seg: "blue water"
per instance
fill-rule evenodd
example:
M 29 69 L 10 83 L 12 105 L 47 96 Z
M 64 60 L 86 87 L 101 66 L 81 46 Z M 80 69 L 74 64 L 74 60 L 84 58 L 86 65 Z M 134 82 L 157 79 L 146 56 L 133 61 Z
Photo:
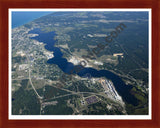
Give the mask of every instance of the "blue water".
M 46 33 L 42 32 L 39 28 L 37 28 L 33 30 L 28 33 L 32 33 L 39 34 L 39 36 L 33 37 L 30 39 L 34 39 L 40 41 L 38 42 L 43 42 L 45 44 L 45 48 L 50 51 L 54 51 L 54 57 L 48 60 L 47 63 L 51 64 L 55 64 L 64 72 L 68 74 L 72 74 L 71 73 L 70 71 L 77 66 L 72 63 L 68 62 L 67 59 L 63 58 L 63 54 L 62 53 L 58 47 L 54 47 L 54 45 L 57 40 L 54 40 L 55 32 L 50 32 Z M 118 92 L 122 97 L 124 101 L 130 104 L 137 105 L 138 103 L 137 99 L 132 95 L 130 93 L 131 88 L 132 90 L 132 86 L 130 85 L 125 85 L 125 84 L 120 77 L 109 71 L 105 70 L 99 70 L 99 71 L 93 68 L 88 68 L 84 67 L 81 71 L 77 73 L 78 72 L 73 72 L 75 75 L 75 73 L 81 77 L 83 77 L 87 74 L 89 74 L 93 77 L 106 77 L 106 78 L 111 80 L 113 83 L 115 87 Z
M 52 13 L 54 12 L 34 12 L 28 11 L 30 12 L 23 11 L 19 12 L 17 11 L 13 11 L 12 14 L 12 28 L 18 27 L 34 20 L 38 18 L 48 14 Z

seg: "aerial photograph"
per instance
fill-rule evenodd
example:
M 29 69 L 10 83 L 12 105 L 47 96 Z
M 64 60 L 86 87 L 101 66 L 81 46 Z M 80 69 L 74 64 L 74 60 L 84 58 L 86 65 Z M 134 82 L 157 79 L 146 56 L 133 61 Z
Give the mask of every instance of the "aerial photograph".
M 96 11 L 79 10 L 77 11 L 72 9 L 72 11 L 63 10 L 47 11 L 11 11 L 11 45 L 11 55 L 10 66 L 11 88 L 10 92 L 11 96 L 9 100 L 11 101 L 11 115 L 80 115 L 91 115 L 149 115 L 149 93 L 150 89 L 149 82 L 149 11 Z

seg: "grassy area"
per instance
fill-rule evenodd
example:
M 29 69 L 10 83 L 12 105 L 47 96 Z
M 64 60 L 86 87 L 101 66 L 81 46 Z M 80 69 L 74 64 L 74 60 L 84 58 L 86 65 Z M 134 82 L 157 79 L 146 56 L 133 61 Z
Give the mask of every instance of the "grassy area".
M 147 95 L 142 92 L 138 87 L 133 87 L 131 91 L 130 92 L 131 94 L 135 96 L 136 99 L 138 99 L 138 105 L 136 106 L 134 106 L 130 104 L 126 104 L 126 109 L 128 114 L 137 115 L 147 115 L 148 113 L 148 106 L 147 108 L 148 104 L 148 99 Z

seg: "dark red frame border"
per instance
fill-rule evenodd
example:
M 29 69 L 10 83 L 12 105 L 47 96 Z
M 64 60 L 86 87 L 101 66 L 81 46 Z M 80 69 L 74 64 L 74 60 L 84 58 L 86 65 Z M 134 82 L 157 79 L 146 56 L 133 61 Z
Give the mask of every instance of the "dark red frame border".
M 39 0 L 13 0 L 15 1 L 7 0 L 0 0 L 0 128 L 26 128 L 30 127 L 37 128 L 35 127 L 42 128 L 49 128 L 53 127 L 58 128 L 56 127 L 67 128 L 65 127 L 73 128 L 77 127 L 82 128 L 97 127 L 95 128 L 104 127 L 102 128 L 110 127 L 114 128 L 115 127 L 124 128 L 129 127 L 152 128 L 159 128 L 160 126 L 160 69 L 160 56 L 159 58 L 160 53 L 159 49 L 160 47 L 159 42 L 160 44 L 160 34 L 158 30 L 160 30 L 160 0 L 136 0 L 132 1 L 126 0 L 107 0 L 109 1 L 101 0 L 51 0 L 43 0 L 45 1 Z M 8 117 L 8 63 L 9 65 L 8 56 L 8 32 L 9 34 L 8 27 L 8 8 L 151 8 L 152 10 L 152 120 L 9 120 Z

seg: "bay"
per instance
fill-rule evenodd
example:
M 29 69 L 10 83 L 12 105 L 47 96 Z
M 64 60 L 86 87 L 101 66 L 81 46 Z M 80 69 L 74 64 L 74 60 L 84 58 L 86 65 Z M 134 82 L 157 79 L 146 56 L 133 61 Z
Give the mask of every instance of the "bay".
M 12 29 L 18 27 L 34 20 L 43 16 L 47 15 L 51 13 L 53 13 L 53 10 L 52 12 L 48 11 L 46 12 L 42 11 L 44 12 L 38 11 L 13 11 L 12 14 Z

